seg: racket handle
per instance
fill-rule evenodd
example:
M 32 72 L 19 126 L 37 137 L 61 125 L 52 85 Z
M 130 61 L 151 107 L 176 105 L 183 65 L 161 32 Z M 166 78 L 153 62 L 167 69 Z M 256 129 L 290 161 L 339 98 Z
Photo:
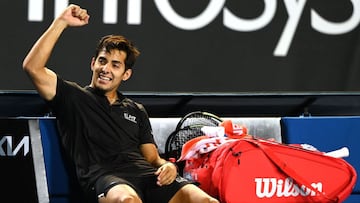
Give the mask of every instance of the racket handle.
M 342 147 L 344 148 L 340 148 L 340 149 L 325 153 L 325 155 L 337 158 L 341 158 L 348 157 L 349 155 L 349 149 L 346 147 Z

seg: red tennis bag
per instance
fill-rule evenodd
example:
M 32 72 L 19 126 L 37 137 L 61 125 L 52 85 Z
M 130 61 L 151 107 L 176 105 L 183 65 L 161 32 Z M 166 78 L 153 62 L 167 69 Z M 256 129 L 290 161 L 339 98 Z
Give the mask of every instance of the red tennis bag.
M 343 159 L 328 156 L 323 153 L 318 151 L 308 150 L 298 147 L 265 140 L 249 138 L 245 138 L 223 144 L 209 154 L 190 161 L 193 165 L 187 163 L 184 169 L 185 173 L 191 174 L 192 178 L 200 183 L 200 187 L 210 194 L 216 197 L 223 203 L 243 203 L 264 202 L 268 203 L 317 202 L 343 202 L 351 193 L 355 184 L 357 175 L 353 167 Z

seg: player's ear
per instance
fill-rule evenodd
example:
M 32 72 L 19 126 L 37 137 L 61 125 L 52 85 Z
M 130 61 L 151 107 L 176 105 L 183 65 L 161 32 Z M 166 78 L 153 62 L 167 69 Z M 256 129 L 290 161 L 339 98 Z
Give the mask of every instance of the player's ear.
M 123 77 L 123 81 L 126 81 L 127 80 L 131 77 L 132 73 L 132 69 L 127 69 L 124 73 Z
M 92 56 L 91 65 L 91 70 L 93 71 L 94 66 L 95 62 L 95 58 L 93 57 Z

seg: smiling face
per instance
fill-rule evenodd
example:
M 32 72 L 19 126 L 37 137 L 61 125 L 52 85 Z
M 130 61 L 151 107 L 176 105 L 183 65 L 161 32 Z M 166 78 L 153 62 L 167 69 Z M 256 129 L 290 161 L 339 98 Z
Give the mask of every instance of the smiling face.
M 130 78 L 132 72 L 130 68 L 126 70 L 125 65 L 125 61 L 127 56 L 125 52 L 117 49 L 113 49 L 109 51 L 107 51 L 104 49 L 99 52 L 96 58 L 93 58 L 91 64 L 91 68 L 93 72 L 91 84 L 90 86 L 97 89 L 104 91 L 106 96 L 111 97 L 116 95 L 116 92 L 122 81 L 125 81 Z

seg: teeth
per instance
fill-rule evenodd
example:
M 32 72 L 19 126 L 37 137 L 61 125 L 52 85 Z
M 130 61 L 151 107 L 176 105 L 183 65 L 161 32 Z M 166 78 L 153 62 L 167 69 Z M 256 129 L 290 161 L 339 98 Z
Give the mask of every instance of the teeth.
M 111 78 L 103 76 L 98 77 L 103 80 L 105 80 L 110 81 L 111 79 Z

